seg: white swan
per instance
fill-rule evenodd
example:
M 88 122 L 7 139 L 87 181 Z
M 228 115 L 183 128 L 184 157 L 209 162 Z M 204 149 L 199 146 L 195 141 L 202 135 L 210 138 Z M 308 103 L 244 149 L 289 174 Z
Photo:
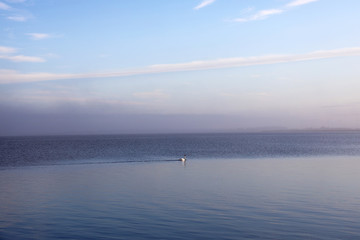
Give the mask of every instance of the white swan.
M 178 160 L 184 162 L 186 161 L 186 156 L 185 154 L 183 158 L 179 158 Z

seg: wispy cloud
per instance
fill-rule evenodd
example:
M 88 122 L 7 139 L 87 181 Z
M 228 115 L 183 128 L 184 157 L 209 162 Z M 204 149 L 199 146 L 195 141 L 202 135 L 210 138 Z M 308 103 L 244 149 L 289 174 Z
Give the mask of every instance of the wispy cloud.
M 11 60 L 9 61 L 18 62 L 45 62 L 45 59 L 38 57 L 29 56 L 19 55 L 15 55 L 13 54 L 17 52 L 17 49 L 9 47 L 1 46 L 0 47 L 0 59 Z
M 318 1 L 319 0 L 296 0 L 287 4 L 282 7 L 278 8 L 261 10 L 252 15 L 248 16 L 249 17 L 239 18 L 233 19 L 233 21 L 238 22 L 246 22 L 260 20 L 266 19 L 268 17 L 272 15 L 280 14 L 290 10 L 292 8 L 307 4 Z
M 200 4 L 195 7 L 194 6 L 194 10 L 198 10 L 211 4 L 215 2 L 217 0 L 203 0 Z
M 8 54 L 13 53 L 17 51 L 15 48 L 0 46 L 0 54 Z
M 0 10 L 5 10 L 8 12 L 4 14 L 1 14 L 8 20 L 19 22 L 23 22 L 27 21 L 32 18 L 32 14 L 26 10 L 22 8 L 19 8 L 13 7 L 3 2 L 0 2 Z M 27 0 L 7 0 L 7 2 L 9 2 L 12 4 L 19 4 L 24 2 Z
M 24 22 L 28 20 L 28 18 L 24 16 L 10 16 L 6 18 L 9 20 L 10 20 L 18 22 Z
M 11 83 L 32 82 L 67 79 L 79 79 L 98 78 L 119 77 L 149 74 L 172 72 L 178 72 L 202 70 L 229 68 L 246 66 L 259 65 L 273 64 L 290 62 L 305 61 L 329 58 L 351 56 L 360 56 L 360 47 L 355 47 L 353 48 L 336 49 L 332 50 L 318 51 L 303 54 L 287 55 L 271 55 L 248 57 L 229 58 L 206 61 L 197 61 L 174 64 L 164 64 L 152 65 L 141 68 L 110 73 L 94 73 L 72 74 L 40 73 L 22 73 L 12 70 L 5 70 L 7 69 L 0 70 L 0 84 Z
M 8 5 L 2 2 L 0 2 L 0 10 L 11 10 L 12 8 Z
M 51 36 L 50 34 L 42 33 L 29 33 L 25 34 L 28 35 L 32 38 L 30 39 L 36 40 L 40 40 L 50 38 Z
M 317 0 L 296 0 L 294 1 L 293 1 L 286 5 L 286 7 L 295 7 L 307 4 L 309 3 L 319 1 Z
M 284 10 L 280 9 L 270 9 L 266 10 L 263 10 L 259 11 L 255 14 L 249 17 L 245 18 L 240 18 L 234 19 L 234 21 L 239 22 L 245 22 L 259 20 L 264 19 L 271 15 L 279 14 L 284 12 Z
M 45 62 L 45 59 L 38 57 L 28 56 L 20 55 L 8 56 L 4 56 L 0 55 L 0 59 L 4 59 L 9 60 L 15 62 Z
M 7 2 L 14 3 L 21 3 L 27 1 L 25 0 L 6 0 Z

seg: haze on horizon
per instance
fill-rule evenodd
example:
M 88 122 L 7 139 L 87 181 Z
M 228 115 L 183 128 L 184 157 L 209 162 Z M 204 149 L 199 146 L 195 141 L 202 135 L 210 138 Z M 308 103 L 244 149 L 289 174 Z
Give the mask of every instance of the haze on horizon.
M 59 1 L 49 0 L 0 0 L 0 136 L 13 135 L 138 133 L 159 133 L 228 131 L 252 128 L 360 128 L 360 31 L 360 0 L 270 0 L 266 1 L 208 0 L 169 1 L 165 0 L 100 1 L 68 0 Z

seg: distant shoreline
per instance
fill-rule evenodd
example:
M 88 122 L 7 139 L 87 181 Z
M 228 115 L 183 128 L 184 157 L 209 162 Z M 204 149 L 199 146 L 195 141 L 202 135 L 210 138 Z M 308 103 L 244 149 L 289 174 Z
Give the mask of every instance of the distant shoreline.
M 307 133 L 316 132 L 360 132 L 360 129 L 339 128 L 338 128 L 308 128 L 304 129 L 273 129 L 265 130 L 267 129 L 261 130 L 255 130 L 241 131 L 241 132 L 245 133 L 249 133 L 254 132 L 254 133 L 259 132 L 275 132 L 273 133 L 279 132 L 277 133 L 286 132 L 290 133 L 293 132 L 309 132 Z M 240 133 L 240 131 L 238 132 Z
M 52 137 L 81 136 L 106 136 L 127 135 L 131 136 L 132 135 L 176 135 L 199 134 L 236 134 L 267 133 L 352 133 L 350 132 L 356 133 L 360 133 L 360 129 L 356 128 L 316 128 L 294 129 L 278 129 L 274 128 L 274 129 L 259 128 L 257 129 L 242 129 L 226 130 L 200 131 L 166 132 L 157 132 L 121 133 L 120 132 L 112 133 L 107 132 L 101 133 L 96 133 L 92 132 L 86 133 L 59 133 L 37 134 L 11 135 L 0 135 L 0 138 L 7 137 Z

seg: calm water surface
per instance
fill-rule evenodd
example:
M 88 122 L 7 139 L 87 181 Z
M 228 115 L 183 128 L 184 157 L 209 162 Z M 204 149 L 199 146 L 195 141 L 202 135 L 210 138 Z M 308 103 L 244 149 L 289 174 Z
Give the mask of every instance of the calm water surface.
M 113 136 L 51 137 L 28 137 L 0 138 L 1 157 L 0 178 L 0 239 L 360 239 L 360 137 L 359 133 L 327 134 L 225 134 Z M 184 154 L 188 154 L 188 161 L 186 165 L 174 160 Z

